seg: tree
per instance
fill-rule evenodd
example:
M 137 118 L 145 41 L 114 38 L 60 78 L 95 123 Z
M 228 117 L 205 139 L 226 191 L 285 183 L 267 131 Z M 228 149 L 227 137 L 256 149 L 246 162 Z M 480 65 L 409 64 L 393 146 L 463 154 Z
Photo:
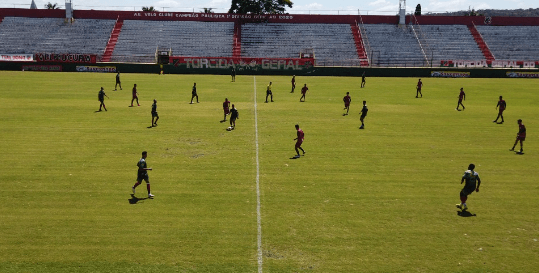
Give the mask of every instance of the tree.
M 214 13 L 213 10 L 213 8 L 203 8 L 205 14 L 206 13 Z
M 419 3 L 416 7 L 414 15 L 417 16 L 421 16 L 421 6 Z
M 57 3 L 52 4 L 51 2 L 48 2 L 45 6 L 46 9 L 60 9 L 60 8 Z
M 142 7 L 142 11 L 151 12 L 156 11 L 154 7 L 152 6 L 148 7 Z
M 245 14 L 284 14 L 286 7 L 292 8 L 293 4 L 291 0 L 232 0 L 231 8 L 229 9 L 228 13 Z

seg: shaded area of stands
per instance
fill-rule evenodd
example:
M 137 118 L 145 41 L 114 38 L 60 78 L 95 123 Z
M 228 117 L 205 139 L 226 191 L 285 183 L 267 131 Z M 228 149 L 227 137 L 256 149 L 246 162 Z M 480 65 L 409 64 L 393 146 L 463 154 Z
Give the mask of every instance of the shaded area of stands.
M 116 20 L 78 19 L 72 23 L 66 22 L 61 18 L 36 18 L 14 17 L 5 17 L 0 25 L 0 52 L 8 54 L 60 53 L 73 53 L 94 54 L 101 55 L 107 43 L 111 31 Z
M 479 26 L 475 26 L 482 36 L 496 60 L 520 60 L 524 61 L 529 60 L 539 60 L 539 51 L 538 47 L 539 43 L 539 27 L 535 26 Z
M 208 22 L 186 21 L 159 21 L 137 20 L 125 20 L 112 56 L 111 62 L 155 62 L 155 54 L 157 47 L 164 48 L 171 48 L 174 56 L 209 56 L 228 57 L 232 55 L 234 32 L 234 22 Z

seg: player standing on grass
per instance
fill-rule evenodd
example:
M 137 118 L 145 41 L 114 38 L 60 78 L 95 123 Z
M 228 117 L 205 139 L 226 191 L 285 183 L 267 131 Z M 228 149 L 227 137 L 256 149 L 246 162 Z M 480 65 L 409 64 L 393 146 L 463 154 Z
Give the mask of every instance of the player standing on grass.
M 103 111 L 101 109 L 102 106 L 106 112 L 107 110 L 104 103 L 104 97 L 110 98 L 105 94 L 104 89 L 102 86 L 98 94 L 98 101 L 100 101 L 100 106 L 99 111 Z
M 460 195 L 461 203 L 456 205 L 457 207 L 458 208 L 464 211 L 468 209 L 466 202 L 469 195 L 473 193 L 473 191 L 479 192 L 479 187 L 481 183 L 478 173 L 474 171 L 475 167 L 475 165 L 474 164 L 470 164 L 467 171 L 465 171 L 464 175 L 463 175 L 461 180 L 461 184 L 465 182 L 466 182 L 463 189 L 461 190 Z
M 267 87 L 266 98 L 265 104 L 266 103 L 268 103 L 268 96 L 271 96 L 271 102 L 275 102 L 273 100 L 272 89 L 271 91 L 272 87 L 272 83 L 271 81 Z
M 297 154 L 297 155 L 293 157 L 298 158 L 300 157 L 299 148 L 303 153 L 303 155 L 305 155 L 305 151 L 303 150 L 301 146 L 304 139 L 304 133 L 300 128 L 298 124 L 296 124 L 295 127 L 297 131 L 297 138 L 295 138 L 296 142 L 295 146 L 295 150 Z
M 416 97 L 417 99 L 420 94 L 421 96 L 422 99 L 422 95 L 421 91 L 423 83 L 422 82 L 420 78 L 419 80 L 416 87 Z
M 343 98 L 344 106 L 345 106 L 343 110 L 347 110 L 348 111 L 344 114 L 342 115 L 348 115 L 350 103 L 351 101 L 351 97 L 349 96 L 349 92 L 347 92 L 345 97 Z
M 292 89 L 290 93 L 294 93 L 294 92 L 296 85 L 295 75 L 294 74 L 291 81 L 292 87 Z
M 235 128 L 235 123 L 236 119 L 240 118 L 239 117 L 239 114 L 237 110 L 234 105 L 233 103 L 232 105 L 230 121 L 230 126 L 233 128 Z
M 224 100 L 223 105 L 224 117 L 223 121 L 226 121 L 226 116 L 230 114 L 229 108 L 230 106 L 230 100 L 229 102 L 227 98 L 225 98 L 225 102 Z
M 306 84 L 304 84 L 304 88 L 303 86 L 301 90 L 302 96 L 300 99 L 300 102 L 305 102 L 306 91 L 307 93 L 308 89 L 308 86 L 307 88 Z
M 231 72 L 232 82 L 235 82 L 236 72 L 235 67 L 233 66 L 231 66 Z
M 116 77 L 116 82 L 114 91 L 118 90 L 117 89 L 118 84 L 119 85 L 121 90 L 122 90 L 120 78 L 120 73 L 118 70 Z
M 135 193 L 137 185 L 138 187 L 142 182 L 142 180 L 145 180 L 147 185 L 148 198 L 151 198 L 155 196 L 152 193 L 151 195 L 149 177 L 147 171 L 152 169 L 153 168 L 148 168 L 146 162 L 147 154 L 146 150 L 142 152 L 142 157 L 137 164 L 138 168 L 137 179 L 137 181 L 132 188 L 133 196 Z
M 198 103 L 199 103 L 198 98 L 196 84 L 196 82 L 195 82 L 193 87 L 192 90 L 192 96 L 190 104 L 193 104 L 193 100 L 196 96 L 197 102 Z
M 150 127 L 154 127 L 157 126 L 157 122 L 159 119 L 159 117 L 157 111 L 157 102 L 154 98 L 154 103 L 152 104 L 152 108 L 151 112 L 152 116 L 152 126 Z M 155 117 L 155 122 L 154 120 Z
M 364 118 L 366 117 L 368 110 L 366 103 L 366 101 L 363 101 L 363 107 L 360 113 L 361 114 L 360 119 L 361 123 L 362 123 L 360 128 L 358 129 L 364 129 Z
M 363 72 L 362 77 L 361 88 L 364 88 L 366 83 L 365 74 L 365 72 Z
M 138 106 L 140 106 L 138 98 L 137 86 L 135 83 L 134 86 L 132 90 L 132 96 L 131 107 L 133 107 L 133 101 L 136 100 Z
M 498 120 L 501 116 L 501 120 L 500 124 L 504 122 L 503 113 L 506 108 L 506 104 L 505 100 L 502 99 L 502 96 L 499 96 L 499 100 L 496 107 L 499 111 L 497 118 L 492 122 L 497 123 Z M 499 106 L 499 110 L 498 108 Z
M 519 153 L 523 153 L 523 141 L 525 141 L 526 135 L 526 128 L 524 124 L 522 124 L 522 120 L 520 119 L 517 121 L 519 125 L 519 131 L 517 134 L 516 140 L 513 146 L 510 150 L 510 151 L 514 151 L 514 149 L 518 142 L 520 141 L 520 145 L 521 149 L 520 149 Z
M 464 105 L 462 103 L 463 100 L 465 100 L 465 94 L 463 90 L 463 88 L 460 89 L 458 104 L 456 110 L 459 111 L 459 106 L 462 105 L 463 111 L 465 109 Z

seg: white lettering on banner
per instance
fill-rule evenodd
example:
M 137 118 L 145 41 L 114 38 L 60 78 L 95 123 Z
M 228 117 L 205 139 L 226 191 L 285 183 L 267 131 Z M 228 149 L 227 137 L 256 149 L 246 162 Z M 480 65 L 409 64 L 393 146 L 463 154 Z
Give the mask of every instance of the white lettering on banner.
M 257 66 L 265 70 L 301 70 L 304 68 L 299 65 L 299 60 L 273 59 L 262 59 L 258 61 L 255 59 L 242 59 L 236 60 L 236 63 L 233 59 L 209 58 L 185 58 L 180 60 L 180 64 L 185 64 L 187 69 L 229 69 L 232 67 L 239 67 L 249 69 L 257 69 Z

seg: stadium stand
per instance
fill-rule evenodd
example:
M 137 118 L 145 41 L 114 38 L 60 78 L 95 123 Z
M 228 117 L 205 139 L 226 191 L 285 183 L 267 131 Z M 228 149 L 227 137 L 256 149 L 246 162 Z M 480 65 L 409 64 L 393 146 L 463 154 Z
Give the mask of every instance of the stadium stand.
M 73 23 L 65 22 L 63 18 L 36 18 L 14 17 L 5 17 L 0 26 L 0 52 L 8 54 L 58 53 L 77 53 L 101 55 L 107 43 L 108 38 L 116 20 L 84 19 L 77 19 Z
M 272 23 L 245 23 L 241 29 L 241 51 L 243 57 L 295 58 L 299 57 L 300 53 L 303 49 L 312 48 L 314 52 L 318 65 L 359 65 L 359 61 L 355 43 L 350 24 L 318 24 L 314 23 L 310 24 Z
M 433 60 L 433 63 L 438 63 L 442 60 L 452 59 L 457 60 L 482 60 L 484 57 L 476 42 L 468 29 L 466 25 L 422 25 L 420 29 L 424 32 L 427 42 L 432 50 L 431 55 L 426 57 Z
M 211 56 L 228 57 L 232 56 L 234 32 L 234 22 L 208 22 L 186 21 L 160 21 L 138 20 L 124 20 L 122 29 L 112 56 L 111 61 L 132 62 L 155 62 L 155 55 L 157 47 L 162 47 L 171 48 L 174 55 L 181 56 Z
M 496 60 L 519 60 L 523 61 L 528 60 L 539 60 L 539 52 L 536 47 L 539 43 L 539 28 L 536 26 L 478 26 L 476 27 L 489 47 Z

